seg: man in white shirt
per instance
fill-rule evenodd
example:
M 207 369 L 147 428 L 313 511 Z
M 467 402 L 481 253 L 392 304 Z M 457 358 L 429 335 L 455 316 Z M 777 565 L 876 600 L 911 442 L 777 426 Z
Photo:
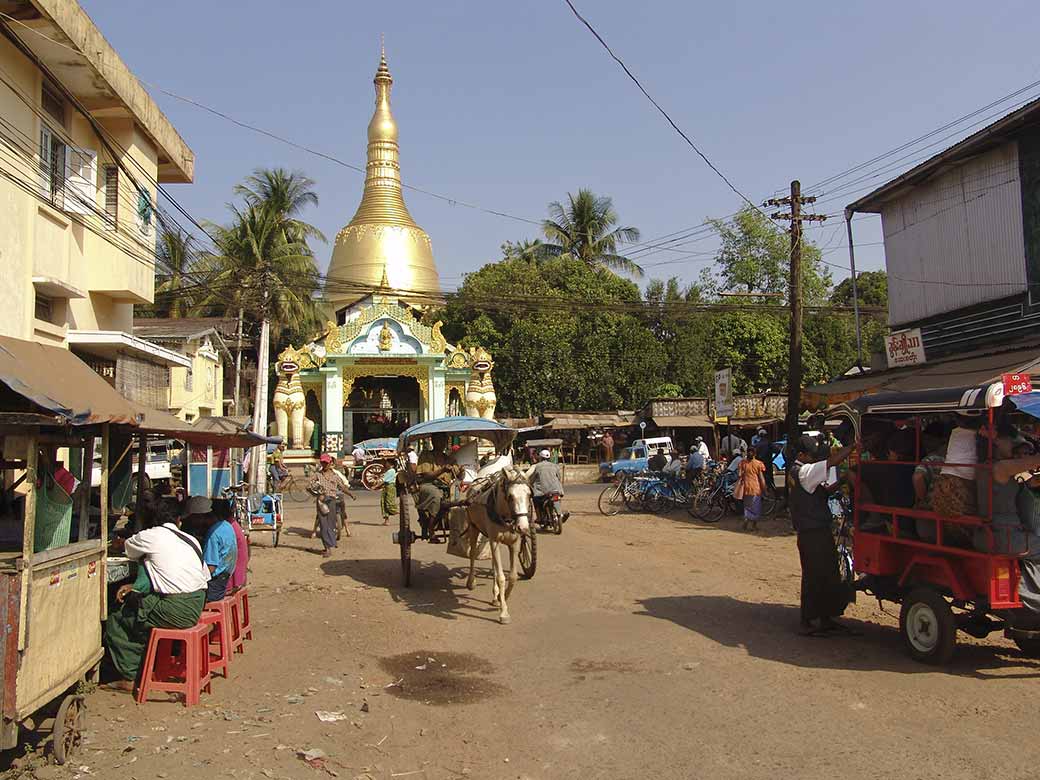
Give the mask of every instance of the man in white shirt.
M 113 689 L 130 691 L 138 674 L 152 627 L 189 628 L 197 624 L 205 603 L 205 596 L 210 574 L 199 542 L 179 529 L 179 519 L 173 516 L 172 502 L 162 502 L 158 511 L 158 525 L 142 530 L 122 542 L 127 557 L 140 563 L 134 584 L 125 584 L 116 592 L 116 601 L 122 606 L 106 620 L 104 636 L 112 665 L 121 679 L 111 684 Z M 191 497 L 186 503 L 182 516 L 204 513 L 203 506 L 211 507 L 210 499 Z
M 705 463 L 710 459 L 710 451 L 702 436 L 697 436 L 694 441 L 697 450 L 703 458 Z
M 834 620 L 843 613 L 851 598 L 848 587 L 842 582 L 838 567 L 838 559 L 831 527 L 833 521 L 828 501 L 831 492 L 838 487 L 833 467 L 847 458 L 853 448 L 849 446 L 832 451 L 823 437 L 803 434 L 795 442 L 796 458 L 792 468 L 789 501 L 792 523 L 797 533 L 797 542 L 802 571 L 801 590 L 801 633 L 810 636 L 825 636 L 835 633 L 855 633 L 850 629 Z
M 729 454 L 735 450 L 739 450 L 742 456 L 747 451 L 747 442 L 735 433 L 730 433 L 722 439 L 720 445 L 720 451 L 724 454 Z

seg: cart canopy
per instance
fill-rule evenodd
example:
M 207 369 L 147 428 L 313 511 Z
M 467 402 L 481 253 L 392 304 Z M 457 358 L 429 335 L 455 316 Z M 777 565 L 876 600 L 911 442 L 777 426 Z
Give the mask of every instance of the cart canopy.
M 511 443 L 517 432 L 513 429 L 494 421 L 476 417 L 456 416 L 436 419 L 419 423 L 405 430 L 398 439 L 397 448 L 399 452 L 404 452 L 408 446 L 418 440 L 438 434 L 453 436 L 469 436 L 486 439 L 493 442 L 497 450 L 502 450 Z
M 40 413 L 57 418 L 61 423 L 76 425 L 90 425 L 104 423 L 117 423 L 137 427 L 140 421 L 141 410 L 122 396 L 89 366 L 68 350 L 0 335 L 0 413 Z
M 388 450 L 395 451 L 399 440 L 392 438 L 373 438 L 358 442 L 355 446 L 360 447 L 365 450 Z
M 862 396 L 848 405 L 861 414 L 914 414 L 932 412 L 982 412 L 989 408 L 1000 407 L 1004 399 L 1003 383 L 994 383 L 988 385 L 959 388 L 935 389 L 905 392 L 887 392 Z

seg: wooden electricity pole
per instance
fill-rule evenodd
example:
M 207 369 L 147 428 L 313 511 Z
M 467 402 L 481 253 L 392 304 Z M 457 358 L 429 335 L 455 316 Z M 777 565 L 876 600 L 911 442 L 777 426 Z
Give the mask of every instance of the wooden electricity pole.
M 798 423 L 801 397 L 802 369 L 803 295 L 802 248 L 802 221 L 825 221 L 826 215 L 802 214 L 801 206 L 815 202 L 815 196 L 803 197 L 798 179 L 790 183 L 790 197 L 767 200 L 765 206 L 790 206 L 790 212 L 777 212 L 771 215 L 772 220 L 790 221 L 790 275 L 789 282 L 790 330 L 788 386 L 788 397 L 786 419 L 786 426 L 789 445 L 793 445 L 798 434 Z

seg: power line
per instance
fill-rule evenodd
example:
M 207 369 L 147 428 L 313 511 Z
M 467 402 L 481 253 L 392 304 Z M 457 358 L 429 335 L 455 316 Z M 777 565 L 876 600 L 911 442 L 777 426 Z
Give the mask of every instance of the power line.
M 564 0 L 576 18 L 585 26 L 632 81 L 669 124 L 683 139 L 715 174 L 736 194 L 748 204 L 757 210 L 758 206 L 738 189 L 734 185 L 722 172 L 698 147 L 642 85 L 638 78 L 634 75 L 623 61 L 619 58 L 596 30 L 578 11 L 570 0 Z

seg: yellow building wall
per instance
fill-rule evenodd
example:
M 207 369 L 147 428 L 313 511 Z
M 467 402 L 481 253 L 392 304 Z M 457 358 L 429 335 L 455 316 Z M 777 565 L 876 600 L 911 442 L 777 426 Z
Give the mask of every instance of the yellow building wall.
M 40 136 L 44 121 L 36 112 L 47 116 L 46 124 L 59 124 L 41 109 L 43 74 L 5 39 L 0 38 L 0 131 L 0 280 L 0 334 L 62 345 L 66 328 L 132 332 L 133 304 L 153 301 L 154 279 L 155 219 L 149 232 L 143 234 L 137 223 L 137 189 L 123 170 L 119 170 L 118 216 L 114 223 L 105 217 L 104 165 L 115 162 L 85 118 L 66 102 L 64 126 L 53 128 L 69 145 L 97 152 L 97 169 L 87 187 L 97 212 L 78 215 L 50 202 L 40 194 Z M 158 171 L 157 149 L 129 118 L 106 117 L 102 109 L 96 118 L 116 140 L 115 152 L 155 205 L 155 181 Z M 34 277 L 50 277 L 87 294 L 82 298 L 54 298 L 49 322 L 36 319 Z M 32 102 L 35 111 L 19 97 L 20 93 Z
M 200 347 L 192 356 L 191 382 L 189 387 L 187 380 L 188 368 L 171 367 L 170 397 L 170 411 L 185 421 L 193 421 L 202 416 L 219 416 L 223 414 L 223 367 L 219 353 Z

